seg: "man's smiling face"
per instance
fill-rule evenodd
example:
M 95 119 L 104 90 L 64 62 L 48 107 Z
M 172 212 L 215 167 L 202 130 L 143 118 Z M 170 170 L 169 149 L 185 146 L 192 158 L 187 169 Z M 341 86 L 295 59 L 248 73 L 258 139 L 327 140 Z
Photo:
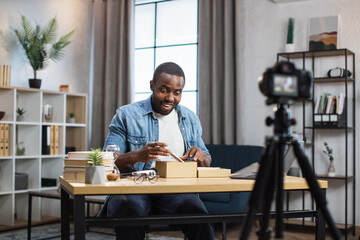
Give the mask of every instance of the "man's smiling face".
M 152 107 L 154 111 L 160 114 L 164 115 L 168 115 L 178 104 L 181 100 L 182 93 L 185 83 L 184 78 L 180 76 L 169 74 L 163 72 L 160 76 L 155 82 L 153 81 L 150 82 L 150 87 L 153 93 L 151 101 Z

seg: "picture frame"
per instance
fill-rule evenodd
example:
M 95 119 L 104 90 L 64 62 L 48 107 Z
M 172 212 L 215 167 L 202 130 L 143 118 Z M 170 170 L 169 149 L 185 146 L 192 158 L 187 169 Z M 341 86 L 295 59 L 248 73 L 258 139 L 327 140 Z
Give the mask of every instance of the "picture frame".
M 334 50 L 338 48 L 338 16 L 328 16 L 324 17 L 311 18 L 309 21 L 309 33 L 308 37 L 309 43 L 309 51 L 317 51 L 330 50 Z

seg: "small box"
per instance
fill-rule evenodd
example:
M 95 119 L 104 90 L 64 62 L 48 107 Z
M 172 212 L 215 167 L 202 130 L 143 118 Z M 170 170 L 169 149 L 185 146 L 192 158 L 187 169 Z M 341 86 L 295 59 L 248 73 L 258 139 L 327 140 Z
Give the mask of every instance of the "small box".
M 53 178 L 41 178 L 41 186 L 44 187 L 53 187 L 57 185 L 57 179 Z
M 231 173 L 231 169 L 227 169 L 218 167 L 198 167 L 198 177 L 200 178 L 205 177 L 203 178 L 210 177 L 229 177 Z
M 15 190 L 19 190 L 28 189 L 28 174 L 24 173 L 15 173 Z
M 156 168 L 160 177 L 169 178 L 196 178 L 197 176 L 197 162 L 191 161 L 182 162 L 168 161 L 156 161 Z

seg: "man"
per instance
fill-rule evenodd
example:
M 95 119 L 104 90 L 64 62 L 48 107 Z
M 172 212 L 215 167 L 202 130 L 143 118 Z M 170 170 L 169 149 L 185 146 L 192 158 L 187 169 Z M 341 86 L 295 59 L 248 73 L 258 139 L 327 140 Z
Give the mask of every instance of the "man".
M 184 106 L 178 105 L 181 100 L 182 93 L 185 83 L 185 76 L 183 70 L 176 64 L 169 61 L 158 66 L 155 71 L 150 86 L 152 94 L 148 99 L 118 108 L 110 126 L 110 130 L 105 143 L 105 147 L 111 144 L 119 145 L 121 152 L 115 162 L 120 172 L 130 166 L 137 170 L 149 169 L 154 166 L 156 160 L 162 158 L 170 158 L 170 151 L 176 153 L 182 159 L 197 161 L 199 166 L 210 166 L 211 158 L 201 137 L 202 131 L 199 119 L 195 114 Z M 184 214 L 189 213 L 208 214 L 205 206 L 196 194 L 145 194 L 143 195 L 117 195 L 109 196 L 100 215 L 110 217 L 133 216 L 145 216 L 149 214 Z M 212 224 L 187 224 L 180 227 L 188 239 L 201 240 L 214 239 Z M 119 227 L 115 228 L 117 239 L 144 239 L 145 234 L 143 227 L 136 226 L 134 227 Z

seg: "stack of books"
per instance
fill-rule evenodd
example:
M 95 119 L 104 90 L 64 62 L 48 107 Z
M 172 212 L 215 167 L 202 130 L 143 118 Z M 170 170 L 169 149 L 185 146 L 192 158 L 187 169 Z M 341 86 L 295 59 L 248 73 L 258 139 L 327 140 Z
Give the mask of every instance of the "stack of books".
M 9 65 L 0 65 L 0 86 L 10 86 L 10 80 L 11 66 Z
M 85 179 L 85 168 L 89 160 L 88 161 L 88 156 L 91 151 L 77 151 L 73 152 L 69 152 L 68 154 L 68 158 L 64 158 L 64 165 L 63 178 L 67 180 L 73 180 L 84 181 Z M 103 164 L 107 169 L 111 168 L 113 159 L 113 152 L 102 152 L 103 160 Z
M 316 114 L 338 114 L 338 115 L 342 114 L 344 107 L 345 97 L 343 93 L 340 93 L 339 96 L 335 96 L 329 93 L 323 93 L 323 94 L 319 96 L 317 100 L 315 105 L 314 112 Z
M 10 135 L 9 134 L 9 124 L 0 124 L 0 156 L 9 156 L 9 139 Z

